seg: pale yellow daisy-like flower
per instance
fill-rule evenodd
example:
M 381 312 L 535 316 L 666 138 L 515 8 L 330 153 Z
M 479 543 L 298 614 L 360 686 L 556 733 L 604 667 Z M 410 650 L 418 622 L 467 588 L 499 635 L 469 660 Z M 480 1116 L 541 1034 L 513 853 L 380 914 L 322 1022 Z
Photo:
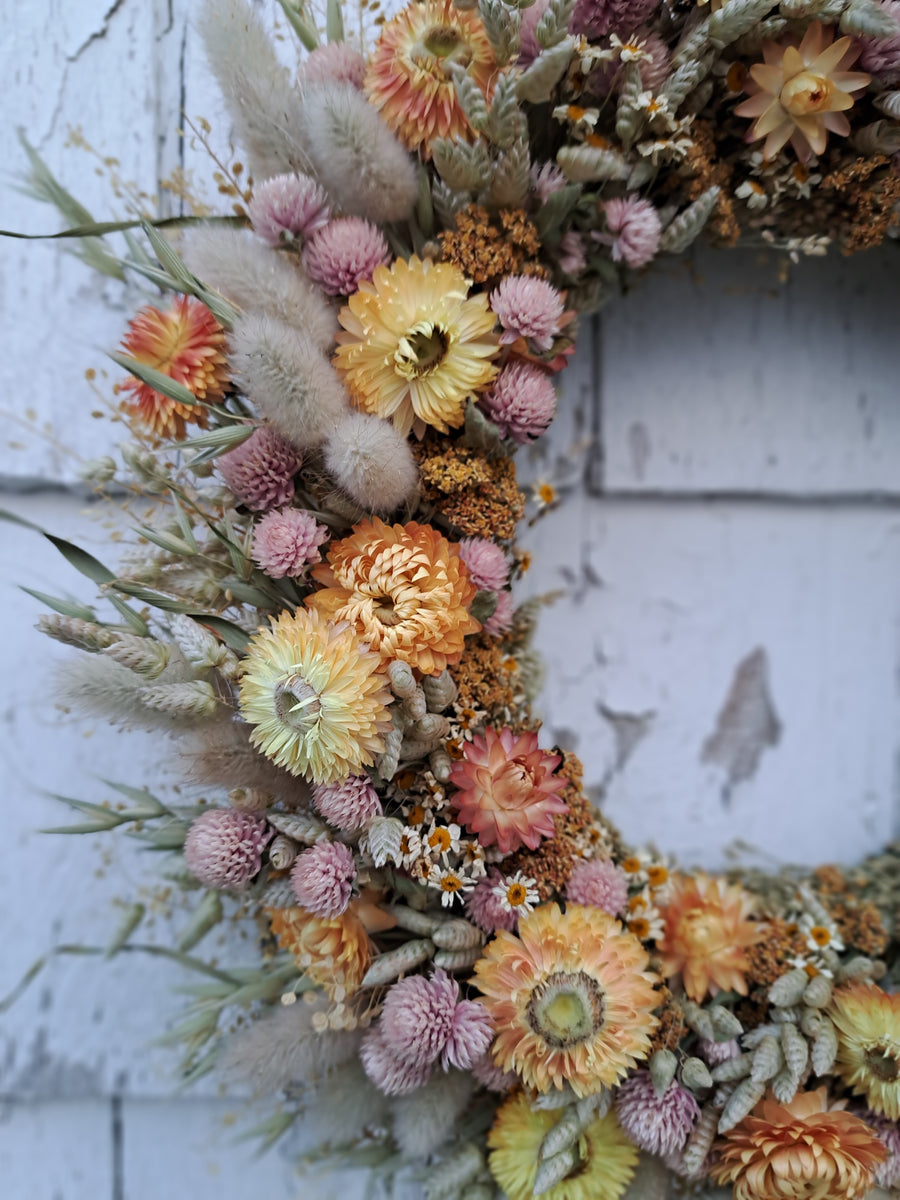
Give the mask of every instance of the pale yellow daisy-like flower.
M 531 1200 L 538 1170 L 540 1148 L 545 1136 L 558 1120 L 557 1112 L 533 1109 L 526 1095 L 518 1091 L 504 1102 L 497 1112 L 488 1139 L 490 1171 L 509 1200 Z M 618 1200 L 630 1182 L 638 1160 L 638 1151 L 619 1126 L 613 1111 L 597 1119 L 584 1130 L 577 1143 L 579 1159 L 569 1176 L 542 1194 L 547 1200 Z
M 251 742 L 277 765 L 319 784 L 332 783 L 361 772 L 384 748 L 384 736 L 391 723 L 386 705 L 391 702 L 390 688 L 379 657 L 362 644 L 353 629 L 345 625 L 333 625 L 317 612 L 301 610 L 293 614 L 284 611 L 250 640 L 240 690 L 240 709 L 246 721 L 253 726 Z
M 546 904 L 519 918 L 518 936 L 499 930 L 475 965 L 473 981 L 483 994 L 484 1002 L 498 1031 L 492 1052 L 499 1068 L 518 1072 L 526 1086 L 543 1093 L 569 1085 L 577 1096 L 586 1096 L 619 1082 L 649 1051 L 659 997 L 653 986 L 657 978 L 648 970 L 649 958 L 641 943 L 612 916 L 598 908 L 569 905 L 564 914 L 556 904 Z
M 499 349 L 493 331 L 496 319 L 489 307 L 487 292 L 468 296 L 468 282 L 457 267 L 414 257 L 376 268 L 371 283 L 364 281 L 338 316 L 344 331 L 337 335 L 338 346 L 334 361 L 359 409 L 391 420 L 404 435 L 413 430 L 420 437 L 429 425 L 443 433 L 464 423 L 467 398 L 487 387 L 498 372 L 492 361 Z
M 829 1013 L 838 1032 L 838 1050 L 835 1071 L 856 1094 L 864 1096 L 870 1109 L 895 1121 L 900 1119 L 900 993 L 889 994 L 872 984 L 856 983 L 836 990 Z

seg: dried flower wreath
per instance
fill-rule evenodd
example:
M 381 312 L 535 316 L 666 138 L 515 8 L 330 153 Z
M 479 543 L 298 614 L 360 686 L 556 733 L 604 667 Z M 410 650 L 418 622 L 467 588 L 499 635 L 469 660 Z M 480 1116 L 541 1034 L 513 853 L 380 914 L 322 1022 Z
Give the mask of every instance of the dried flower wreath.
M 175 299 L 137 313 L 113 359 L 130 374 L 118 387 L 133 442 L 89 468 L 98 490 L 116 481 L 158 502 L 134 552 L 115 574 L 66 541 L 55 543 L 103 592 L 115 615 L 49 597 L 43 631 L 86 652 L 67 674 L 66 695 L 88 712 L 181 738 L 191 778 L 222 797 L 189 809 L 128 788 L 124 808 L 78 802 L 81 833 L 123 826 L 165 853 L 165 874 L 198 900 L 173 956 L 202 967 L 189 953 L 224 916 L 239 912 L 261 929 L 258 969 L 217 968 L 179 1028 L 190 1079 L 225 1061 L 283 1104 L 264 1133 L 274 1140 L 311 1101 L 332 1113 L 341 1162 L 364 1161 L 380 1181 L 417 1177 L 428 1200 L 614 1200 L 724 1188 L 739 1200 L 851 1200 L 900 1186 L 900 1019 L 897 852 L 890 849 L 858 870 L 710 877 L 628 848 L 585 798 L 576 756 L 542 748 L 532 711 L 534 610 L 512 606 L 516 523 L 525 511 L 512 453 L 544 433 L 556 413 L 555 379 L 574 347 L 576 320 L 658 255 L 682 253 L 704 229 L 720 245 L 758 240 L 797 255 L 875 246 L 892 232 L 900 186 L 900 0 L 597 0 L 417 0 L 385 22 L 363 53 L 344 39 L 341 5 L 329 1 L 323 45 L 307 9 L 280 1 L 304 49 L 295 78 L 282 66 L 247 0 L 205 0 L 199 21 L 251 178 L 229 218 L 147 223 L 120 260 L 103 239 L 121 226 L 84 226 L 77 207 L 32 152 L 32 185 L 75 223 L 95 266 L 138 272 Z M 135 904 L 112 946 L 124 947 L 143 917 Z

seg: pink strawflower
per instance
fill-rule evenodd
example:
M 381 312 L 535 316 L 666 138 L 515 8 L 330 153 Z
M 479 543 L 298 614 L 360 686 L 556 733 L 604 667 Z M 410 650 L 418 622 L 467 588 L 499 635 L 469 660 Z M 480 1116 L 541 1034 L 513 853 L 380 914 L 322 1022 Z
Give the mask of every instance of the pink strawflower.
M 549 5 L 549 0 L 537 0 L 522 12 L 520 44 L 518 59 L 518 66 L 525 68 L 531 64 L 539 55 L 543 49 L 536 39 L 536 27 Z
M 898 27 L 897 33 L 886 37 L 858 37 L 855 43 L 861 47 L 859 66 L 865 71 L 873 75 L 882 84 L 895 85 L 900 83 L 900 0 L 881 0 L 880 7 L 893 18 Z
M 504 590 L 497 593 L 497 603 L 493 613 L 483 623 L 483 629 L 489 636 L 500 637 L 509 631 L 513 624 L 514 614 L 513 598 L 511 592 Z
M 559 243 L 557 250 L 558 256 L 557 260 L 560 270 L 569 275 L 578 275 L 586 265 L 586 252 L 584 238 L 574 230 L 570 230 L 564 234 Z
M 486 1053 L 472 1064 L 472 1073 L 477 1082 L 486 1089 L 498 1093 L 506 1093 L 520 1082 L 515 1072 L 501 1070 L 495 1063 L 491 1055 Z
M 471 537 L 460 540 L 458 554 L 465 564 L 471 581 L 480 589 L 498 591 L 506 585 L 509 575 L 509 563 L 503 550 L 489 538 Z
M 247 210 L 255 232 L 265 241 L 275 247 L 307 237 L 330 220 L 330 210 L 326 194 L 314 180 L 302 174 L 285 174 L 276 176 L 256 185 Z
M 366 67 L 365 61 L 362 55 L 344 41 L 327 43 L 313 50 L 301 65 L 298 72 L 298 84 L 338 82 L 349 83 L 362 90 Z
M 516 911 L 505 908 L 500 898 L 494 893 L 494 888 L 503 881 L 504 877 L 498 869 L 490 868 L 485 876 L 480 879 L 465 900 L 466 918 L 490 935 L 498 930 L 514 931 L 516 927 L 518 918 Z
M 639 30 L 628 40 L 640 43 L 643 55 L 637 62 L 642 88 L 656 95 L 669 74 L 670 68 L 670 55 L 667 43 L 656 33 Z M 619 60 L 599 64 L 590 74 L 586 83 L 587 90 L 595 95 L 606 96 L 613 92 L 619 93 L 625 78 L 624 66 Z
M 584 861 L 577 863 L 568 880 L 565 895 L 569 902 L 600 908 L 614 916 L 619 916 L 626 909 L 628 898 L 628 886 L 626 873 L 609 858 Z
M 407 1094 L 423 1086 L 429 1080 L 432 1070 L 431 1063 L 419 1063 L 399 1058 L 385 1039 L 380 1022 L 369 1029 L 363 1039 L 360 1049 L 360 1057 L 364 1070 L 374 1085 L 387 1095 L 398 1095 Z
M 392 985 L 385 999 L 379 1024 L 382 1042 L 399 1060 L 424 1067 L 440 1059 L 445 1069 L 452 1065 L 465 1070 L 486 1051 L 493 1037 L 492 1025 L 486 1009 L 480 1001 L 459 1000 L 459 984 L 439 967 L 430 979 L 420 976 L 410 976 Z
M 660 0 L 578 0 L 570 24 L 570 29 L 577 35 L 584 34 L 594 37 L 614 32 L 624 39 L 628 37 L 654 13 L 660 5 Z
M 631 196 L 607 201 L 604 206 L 608 235 L 594 233 L 595 239 L 611 245 L 611 254 L 613 261 L 623 261 L 629 267 L 635 269 L 645 266 L 654 258 L 658 250 L 661 232 L 661 224 L 655 207 L 647 200 Z
M 877 1167 L 873 1181 L 881 1188 L 888 1190 L 895 1188 L 900 1184 L 900 1128 L 897 1123 L 884 1116 L 865 1108 L 854 1109 L 855 1115 L 859 1116 L 872 1130 L 888 1151 L 889 1157 Z
M 505 330 L 499 341 L 504 344 L 512 343 L 520 336 L 532 341 L 538 350 L 546 351 L 551 348 L 555 335 L 560 331 L 560 320 L 564 311 L 563 299 L 558 290 L 545 280 L 529 276 L 506 276 L 490 296 L 490 305 Z
M 668 1155 L 677 1153 L 684 1145 L 699 1115 L 699 1106 L 692 1093 L 673 1080 L 661 1097 L 657 1096 L 649 1071 L 640 1070 L 628 1077 L 618 1090 L 615 1103 L 617 1116 L 624 1132 L 641 1149 L 651 1154 Z
M 539 167 L 533 165 L 530 172 L 532 188 L 541 204 L 545 203 L 549 196 L 561 190 L 568 182 L 562 170 L 553 162 L 547 162 Z
M 350 776 L 341 782 L 314 786 L 312 797 L 314 806 L 323 818 L 341 831 L 350 832 L 361 829 L 373 817 L 382 815 L 383 811 L 378 794 L 367 776 Z
M 337 918 L 347 909 L 352 893 L 352 885 L 356 875 L 353 853 L 349 847 L 339 842 L 320 842 L 298 855 L 291 871 L 291 885 L 299 904 L 319 916 L 326 918 Z
M 556 412 L 557 400 L 556 390 L 546 372 L 528 362 L 512 361 L 503 368 L 490 390 L 481 398 L 480 406 L 491 420 L 498 426 L 502 437 L 511 437 L 518 445 L 524 445 L 540 436 L 550 424 Z
M 253 511 L 264 511 L 285 505 L 293 498 L 295 490 L 293 478 L 301 466 L 302 460 L 300 453 L 268 426 L 260 426 L 246 441 L 217 459 L 217 465 L 227 485 L 239 500 Z
M 310 513 L 304 510 L 288 508 L 269 512 L 258 523 L 254 531 L 252 550 L 252 558 L 266 574 L 275 579 L 300 576 L 309 565 L 321 561 L 320 546 L 330 538 L 329 528 L 318 523 Z
M 189 871 L 206 887 L 236 891 L 241 890 L 260 871 L 263 850 L 273 834 L 266 822 L 259 817 L 232 809 L 216 808 L 204 812 L 192 822 L 185 841 L 184 858 Z
M 741 1055 L 741 1050 L 737 1040 L 733 1039 L 723 1042 L 712 1041 L 701 1037 L 698 1043 L 698 1054 L 708 1066 L 714 1067 Z
M 303 259 L 308 274 L 327 294 L 349 296 L 356 292 L 361 282 L 370 281 L 377 267 L 390 261 L 390 250 L 384 236 L 376 226 L 364 218 L 353 216 L 333 220 L 316 231 L 307 241 Z

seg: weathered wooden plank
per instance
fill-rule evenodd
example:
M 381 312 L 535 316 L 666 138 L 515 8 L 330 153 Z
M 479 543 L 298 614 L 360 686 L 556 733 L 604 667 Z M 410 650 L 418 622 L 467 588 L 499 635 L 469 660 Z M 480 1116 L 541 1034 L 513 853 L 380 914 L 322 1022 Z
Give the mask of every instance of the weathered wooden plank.
M 81 1101 L 77 1103 L 48 1101 L 34 1104 L 0 1102 L 0 1177 L 4 1198 L 12 1200 L 114 1200 L 113 1118 L 110 1101 Z

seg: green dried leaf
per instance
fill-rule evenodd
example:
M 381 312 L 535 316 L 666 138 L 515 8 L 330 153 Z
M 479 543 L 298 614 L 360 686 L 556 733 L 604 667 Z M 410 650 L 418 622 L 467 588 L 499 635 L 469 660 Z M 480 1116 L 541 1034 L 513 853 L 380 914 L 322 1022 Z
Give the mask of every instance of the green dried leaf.
M 186 952 L 190 950 L 224 918 L 224 911 L 220 894 L 217 890 L 209 888 L 194 911 L 188 923 L 179 935 L 176 945 L 179 952 Z
M 503 450 L 503 442 L 497 425 L 490 421 L 474 402 L 470 401 L 467 408 L 462 443 L 468 448 L 492 455 Z
M 140 925 L 146 912 L 145 906 L 141 903 L 134 903 L 127 908 L 105 952 L 105 958 L 112 958 L 125 946 L 132 934 Z
M 192 295 L 195 291 L 198 283 L 196 278 L 187 268 L 178 254 L 158 229 L 145 220 L 140 227 L 150 242 L 159 262 L 165 271 L 174 279 L 182 285 L 182 290 Z
M 48 607 L 64 616 L 80 620 L 96 622 L 96 610 L 75 601 L 62 599 L 22 586 L 20 589 Z
M 326 35 L 329 43 L 342 42 L 344 38 L 344 27 L 341 0 L 327 0 L 326 13 Z
M 210 407 L 201 401 L 186 387 L 162 372 L 132 357 L 113 350 L 107 354 L 118 365 L 161 394 L 179 403 L 191 406 Z
M 556 191 L 551 193 L 533 218 L 534 223 L 543 243 L 551 245 L 556 244 L 562 236 L 564 224 L 579 200 L 583 190 L 579 184 L 568 184 Z
M 281 7 L 287 19 L 301 43 L 308 51 L 312 51 L 319 47 L 319 39 L 314 26 L 305 19 L 299 7 L 289 0 L 278 0 Z

